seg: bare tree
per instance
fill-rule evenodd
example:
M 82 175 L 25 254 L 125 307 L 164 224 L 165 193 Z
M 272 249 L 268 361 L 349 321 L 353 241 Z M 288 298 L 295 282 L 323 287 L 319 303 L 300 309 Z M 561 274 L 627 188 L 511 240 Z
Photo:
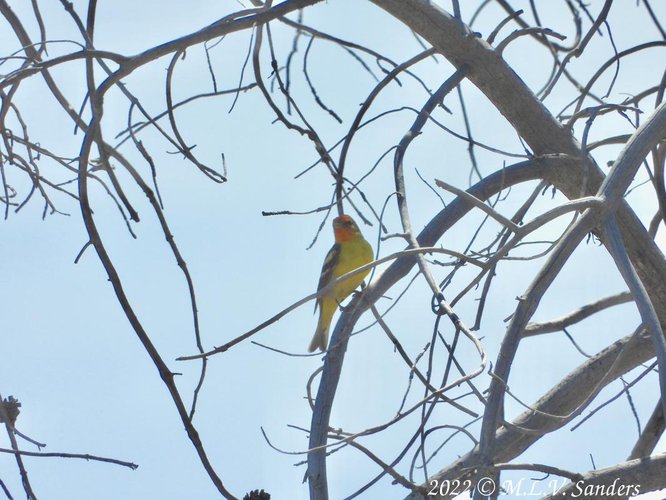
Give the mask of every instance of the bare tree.
M 65 206 L 78 205 L 88 239 L 78 255 L 95 250 L 126 317 L 155 367 L 206 473 L 221 495 L 233 499 L 246 493 L 229 489 L 223 468 L 213 464 L 193 419 L 210 362 L 236 353 L 233 349 L 317 297 L 313 292 L 247 332 L 206 346 L 201 336 L 195 281 L 169 227 L 158 182 L 166 147 L 216 184 L 229 182 L 225 153 L 215 162 L 197 155 L 198 131 L 182 126 L 178 113 L 202 99 L 234 105 L 248 93 L 259 96 L 279 127 L 291 132 L 294 143 L 306 142 L 315 160 L 309 165 L 296 155 L 290 161 L 329 173 L 331 198 L 308 212 L 262 210 L 266 217 L 309 216 L 321 221 L 315 240 L 333 213 L 351 213 L 367 227 L 377 228 L 376 261 L 360 269 L 374 269 L 366 286 L 342 310 L 321 365 L 304 384 L 312 411 L 310 428 L 293 430 L 309 437 L 307 449 L 281 451 L 303 455 L 311 499 L 329 498 L 328 456 L 360 452 L 380 471 L 344 493 L 350 498 L 369 495 L 380 480 L 390 478 L 398 496 L 451 498 L 469 489 L 475 499 L 495 498 L 512 485 L 501 481 L 511 470 L 540 472 L 571 483 L 542 494 L 555 496 L 587 487 L 627 486 L 611 493 L 621 497 L 666 487 L 665 455 L 653 453 L 663 433 L 666 398 L 666 261 L 655 240 L 666 213 L 664 178 L 666 127 L 666 65 L 653 53 L 666 45 L 663 7 L 644 0 L 631 8 L 643 28 L 639 45 L 623 46 L 613 38 L 638 24 L 612 24 L 613 0 L 551 2 L 569 16 L 551 19 L 535 1 L 489 0 L 473 2 L 413 0 L 374 0 L 376 16 L 390 16 L 392 23 L 404 27 L 405 43 L 420 48 L 401 60 L 360 40 L 347 40 L 306 21 L 320 0 L 253 1 L 198 30 L 176 38 L 164 32 L 165 42 L 131 56 L 102 48 L 96 43 L 97 1 L 89 0 L 87 7 L 59 2 L 71 20 L 69 40 L 54 40 L 40 1 L 32 1 L 31 19 L 19 17 L 6 0 L 0 0 L 0 11 L 15 40 L 2 46 L 0 193 L 5 220 L 31 203 L 43 203 L 43 218 L 62 216 Z M 101 190 L 110 198 L 132 237 L 141 216 L 156 219 L 187 284 L 196 353 L 183 353 L 178 364 L 165 359 L 130 298 L 94 212 Z M 330 420 L 350 338 L 361 318 L 368 318 L 401 359 L 408 388 L 394 388 L 402 402 L 392 419 L 354 432 Z M 520 456 L 546 436 L 577 427 L 614 400 L 636 390 L 651 391 L 655 410 L 643 426 L 637 411 L 626 411 L 627 428 L 636 420 L 640 431 L 633 450 L 618 450 L 627 460 L 600 470 L 566 470 L 546 455 L 538 463 L 521 461 Z M 533 321 L 536 310 L 578 248 L 601 244 L 626 284 L 626 291 L 612 294 L 601 285 L 599 298 L 547 323 Z M 535 401 L 525 400 L 515 373 L 519 352 L 554 335 L 565 336 L 580 353 L 579 364 Z M 343 111 L 330 104 L 308 68 L 320 43 L 330 44 L 375 81 L 369 90 L 335 73 L 335 85 L 353 94 L 360 107 Z M 67 119 L 50 126 L 75 129 L 81 147 L 76 157 L 69 156 L 47 137 L 36 137 L 23 109 L 34 95 L 33 81 L 40 81 L 40 98 L 57 101 Z M 603 349 L 588 355 L 568 330 L 583 321 L 591 333 L 603 328 L 597 320 L 608 308 L 630 302 L 634 304 L 641 321 L 621 339 L 606 338 Z M 387 313 L 403 306 L 402 295 L 414 282 L 423 283 L 421 298 L 432 310 L 430 337 L 407 343 Z M 428 141 L 434 149 L 444 141 L 456 142 L 468 151 L 467 185 L 460 185 L 460 168 L 441 160 L 423 175 L 417 144 Z M 164 110 L 156 112 L 128 83 L 134 74 L 167 61 Z M 476 136 L 485 118 L 469 100 L 480 92 L 503 120 L 504 132 L 516 133 L 512 151 Z M 176 75 L 187 54 L 205 55 L 195 77 L 210 83 L 213 90 L 176 99 Z M 36 498 L 21 457 L 46 453 L 21 451 L 16 440 L 17 400 L 7 399 L 0 413 L 15 457 L 27 497 Z M 213 54 L 225 51 L 224 36 L 245 31 L 251 42 L 239 67 L 219 67 Z M 71 67 L 86 69 L 81 103 L 70 100 L 54 72 Z M 517 299 L 498 292 L 496 275 L 511 265 L 512 273 L 529 274 L 530 283 Z M 367 139 L 366 132 L 381 131 L 384 121 L 396 114 L 409 117 L 410 125 L 395 136 L 390 128 L 388 149 Z M 177 386 L 173 373 L 184 363 L 199 363 L 199 381 L 191 396 Z M 514 308 L 503 332 L 485 329 L 487 311 L 500 304 Z M 435 199 L 415 217 L 412 182 L 416 174 Z M 449 463 L 439 461 L 450 440 L 457 436 L 468 439 L 468 452 Z M 126 127 L 110 130 L 109 101 L 126 107 Z M 372 451 L 372 435 L 389 438 L 398 450 L 392 456 Z M 239 77 L 234 88 L 219 89 L 215 74 L 231 71 Z M 353 152 L 361 147 L 378 160 L 360 171 Z M 650 67 L 639 79 L 628 79 L 633 70 L 625 61 L 639 59 Z M 522 53 L 535 60 L 527 77 L 515 66 Z M 136 193 L 145 195 L 153 213 L 139 214 Z M 426 82 L 434 67 L 440 77 L 435 89 Z M 521 404 L 525 411 L 511 417 L 508 402 Z M 391 253 L 382 250 L 397 240 L 405 249 Z M 603 170 L 606 151 L 613 151 L 609 170 Z M 80 455 L 133 467 L 130 462 Z M 659 393 L 646 382 L 657 374 Z M 390 91 L 402 92 L 396 100 L 382 99 Z M 585 497 L 609 497 L 592 488 Z M 465 243 L 446 239 L 462 232 Z M 297 356 L 266 345 L 277 355 Z M 604 388 L 619 388 L 610 400 Z M 549 357 L 537 346 L 533 356 Z M 256 490 L 246 497 L 263 498 Z

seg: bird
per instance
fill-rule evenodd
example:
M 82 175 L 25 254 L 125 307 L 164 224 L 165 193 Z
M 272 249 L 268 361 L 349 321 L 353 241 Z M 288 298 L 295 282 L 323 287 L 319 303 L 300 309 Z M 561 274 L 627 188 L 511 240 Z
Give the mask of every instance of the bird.
M 318 292 L 330 283 L 341 276 L 373 261 L 374 254 L 371 246 L 364 238 L 357 225 L 350 215 L 343 214 L 333 220 L 335 243 L 329 251 L 324 261 L 318 285 Z M 337 284 L 317 299 L 315 306 L 315 311 L 319 308 L 320 313 L 316 331 L 309 346 L 308 351 L 313 353 L 317 348 L 324 352 L 327 348 L 329 331 L 333 315 L 340 304 L 361 284 L 368 273 L 369 269 L 349 278 Z

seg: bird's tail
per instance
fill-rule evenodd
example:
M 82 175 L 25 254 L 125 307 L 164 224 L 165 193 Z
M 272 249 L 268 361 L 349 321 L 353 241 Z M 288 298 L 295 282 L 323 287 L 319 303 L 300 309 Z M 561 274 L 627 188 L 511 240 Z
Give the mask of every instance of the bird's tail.
M 316 331 L 312 339 L 308 349 L 309 352 L 313 352 L 318 349 L 325 351 L 327 347 L 330 325 L 337 306 L 335 301 L 328 299 L 323 299 L 320 304 L 320 315 Z

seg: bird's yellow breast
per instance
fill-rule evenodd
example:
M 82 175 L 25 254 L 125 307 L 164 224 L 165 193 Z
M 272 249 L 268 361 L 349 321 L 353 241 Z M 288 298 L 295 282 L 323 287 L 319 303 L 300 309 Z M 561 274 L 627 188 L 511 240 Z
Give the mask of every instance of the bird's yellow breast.
M 333 272 L 333 278 L 337 278 L 365 264 L 372 262 L 373 258 L 373 251 L 369 243 L 363 239 L 350 243 L 344 243 L 339 246 L 341 246 L 338 264 Z M 369 272 L 369 269 L 363 272 L 355 275 L 335 286 L 331 294 L 338 303 L 347 298 L 362 282 Z

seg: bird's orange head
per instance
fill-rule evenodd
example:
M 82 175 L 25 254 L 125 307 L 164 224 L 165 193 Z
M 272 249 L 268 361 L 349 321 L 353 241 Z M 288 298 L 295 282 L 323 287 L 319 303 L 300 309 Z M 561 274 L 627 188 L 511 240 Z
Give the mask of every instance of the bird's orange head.
M 337 243 L 348 241 L 360 234 L 360 230 L 354 221 L 349 215 L 343 214 L 333 220 L 333 224 L 335 239 Z

